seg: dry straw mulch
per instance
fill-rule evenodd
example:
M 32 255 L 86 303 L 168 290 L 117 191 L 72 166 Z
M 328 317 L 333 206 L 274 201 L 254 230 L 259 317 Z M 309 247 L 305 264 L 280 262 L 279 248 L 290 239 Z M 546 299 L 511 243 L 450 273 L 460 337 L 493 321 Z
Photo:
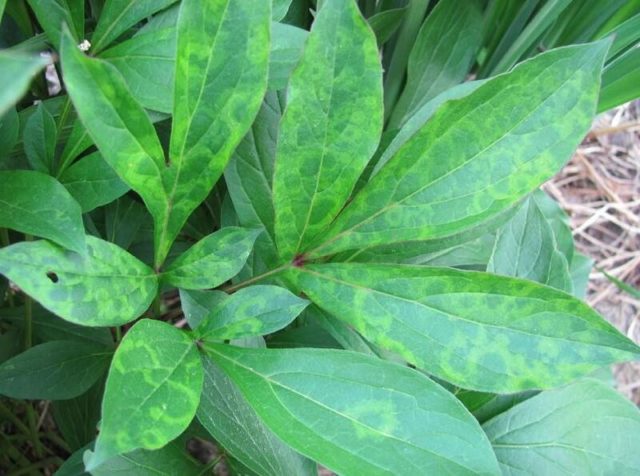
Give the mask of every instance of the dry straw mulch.
M 569 215 L 577 249 L 595 260 L 595 265 L 590 276 L 587 301 L 621 331 L 636 342 L 640 344 L 640 300 L 621 290 L 602 273 L 600 269 L 636 288 L 640 288 L 640 99 L 597 117 L 591 131 L 569 164 L 551 181 L 544 185 L 545 190 L 560 203 Z M 640 363 L 625 363 L 615 367 L 614 371 L 619 391 L 640 405 Z

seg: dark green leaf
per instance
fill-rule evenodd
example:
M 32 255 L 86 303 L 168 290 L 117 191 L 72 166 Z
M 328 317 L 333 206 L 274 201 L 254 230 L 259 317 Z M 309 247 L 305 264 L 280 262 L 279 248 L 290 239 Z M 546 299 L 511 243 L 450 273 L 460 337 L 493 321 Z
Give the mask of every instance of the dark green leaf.
M 100 466 L 91 471 L 91 476 L 197 476 L 205 474 L 204 467 L 195 461 L 178 442 L 172 442 L 162 448 L 154 451 L 139 450 L 110 459 Z
M 82 255 L 68 251 L 46 241 L 22 242 L 0 249 L 0 272 L 18 285 L 22 290 L 35 299 L 44 307 L 66 320 L 86 326 L 113 326 L 123 324 L 137 318 L 148 308 L 156 294 L 158 285 L 156 274 L 151 269 L 116 245 L 87 235 L 87 255 Z
M 95 450 L 86 464 L 90 472 L 114 456 L 129 452 L 136 449 L 157 449 L 163 447 L 185 430 L 193 418 L 199 403 L 203 377 L 202 365 L 196 347 L 184 332 L 164 322 L 148 320 L 141 320 L 126 334 L 116 352 L 109 371 L 102 407 L 102 420 Z
M 27 91 L 33 77 L 43 69 L 48 64 L 50 60 L 41 56 L 36 56 L 8 51 L 0 51 L 0 116 L 4 115 L 6 111 L 20 100 Z
M 156 264 L 163 261 L 180 229 L 189 215 L 206 197 L 224 169 L 233 151 L 249 128 L 258 110 L 266 89 L 270 43 L 270 3 L 235 0 L 202 3 L 198 0 L 182 0 L 177 28 L 177 55 L 171 140 L 169 151 L 170 165 L 165 172 L 164 182 L 169 192 L 167 199 L 168 209 L 164 222 L 159 222 L 156 232 Z
M 498 474 L 497 463 L 486 438 L 478 424 L 454 396 L 414 370 L 364 355 L 345 351 L 310 349 L 244 349 L 222 345 L 206 345 L 205 350 L 233 381 L 267 426 L 293 448 L 339 474 L 348 475 L 370 475 L 393 474 L 400 468 L 408 474 Z
M 273 191 L 276 218 L 275 227 L 278 249 L 282 258 L 292 259 L 298 251 L 306 248 L 310 241 L 332 221 L 347 200 L 359 176 L 375 151 L 382 128 L 382 75 L 375 37 L 352 0 L 326 0 L 316 18 L 300 62 L 291 77 L 287 95 L 287 107 L 283 116 L 279 133 Z
M 110 203 L 127 192 L 129 188 L 103 158 L 99 152 L 95 152 L 79 160 L 64 171 L 60 178 L 61 182 L 80 205 L 83 213 L 88 212 L 100 206 Z
M 69 446 L 71 451 L 75 451 L 92 442 L 96 437 L 104 388 L 104 379 L 99 379 L 87 392 L 73 399 L 56 401 L 52 403 L 53 414 L 57 428 L 60 432 L 65 441 Z
M 230 379 L 209 358 L 203 358 L 204 382 L 202 395 L 197 414 L 198 419 L 210 434 L 234 457 L 257 474 L 265 476 L 309 476 L 318 474 L 315 463 L 301 456 L 280 440 L 263 422 Z
M 19 117 L 15 108 L 10 108 L 4 115 L 0 117 L 0 170 L 7 168 L 6 166 L 5 157 L 10 153 L 17 141 L 19 136 L 20 126 Z
M 368 23 L 376 35 L 378 46 L 381 46 L 387 42 L 400 26 L 403 20 L 407 10 L 405 6 L 404 8 L 396 8 L 383 11 L 376 14 L 369 18 L 368 19 Z
M 432 239 L 450 236 L 470 228 L 511 207 L 556 172 L 569 157 L 590 126 L 598 94 L 601 66 L 609 44 L 605 41 L 550 51 L 520 65 L 510 73 L 489 80 L 463 99 L 444 103 L 421 130 L 411 137 L 358 194 L 320 240 L 316 240 L 318 247 L 309 253 L 313 258 L 345 250 L 406 241 Z
M 508 394 L 496 394 L 462 390 L 455 393 L 456 397 L 463 403 L 481 424 L 496 416 L 508 410 L 517 404 L 539 393 L 538 391 L 530 391 Z
M 640 41 L 640 12 L 621 24 L 613 30 L 601 36 L 609 36 L 613 37 L 613 42 L 608 54 L 607 60 L 613 58 L 626 49 Z
M 389 119 L 387 127 L 392 129 L 398 127 L 424 104 L 449 88 L 465 80 L 481 42 L 482 24 L 482 16 L 478 3 L 474 0 L 462 2 L 455 0 L 440 0 L 429 15 L 420 30 L 408 60 L 406 85 Z
M 504 474 L 532 475 L 547 474 L 636 474 L 640 471 L 640 454 L 637 450 L 640 440 L 640 414 L 635 406 L 611 387 L 595 380 L 586 379 L 559 389 L 544 392 L 519 404 L 484 424 L 484 428 L 491 441 Z
M 15 171 L 0 171 L 0 226 L 10 228 L 22 232 L 49 239 L 69 249 L 82 253 L 86 250 L 84 228 L 82 223 L 81 208 L 65 188 L 52 177 L 33 171 Z
M 573 288 L 567 260 L 558 248 L 553 231 L 547 220 L 538 207 L 534 199 L 529 197 L 511 220 L 498 231 L 493 252 L 486 271 L 498 274 L 523 278 L 545 284 L 567 292 L 572 292 Z
M 99 56 L 116 67 L 139 103 L 146 108 L 167 113 L 172 112 L 173 98 L 173 89 L 176 51 L 176 32 L 174 27 L 163 29 L 140 34 L 104 52 Z
M 50 43 L 59 51 L 63 25 L 65 25 L 70 31 L 74 40 L 78 42 L 83 39 L 78 37 L 68 4 L 66 0 L 28 0 L 29 5 L 35 14 L 38 21 L 46 33 Z
M 237 274 L 245 263 L 251 251 L 254 242 L 261 230 L 249 229 L 234 227 L 226 227 L 199 241 L 168 266 L 162 277 L 166 283 L 185 289 L 204 289 L 213 288 L 225 282 Z
M 269 64 L 268 90 L 275 90 L 284 89 L 287 85 L 290 76 L 292 71 L 299 61 L 304 47 L 305 41 L 308 35 L 307 31 L 294 26 L 280 23 L 272 23 L 272 41 Z
M 113 354 L 112 350 L 91 342 L 73 341 L 51 341 L 31 348 L 0 365 L 0 394 L 17 399 L 34 399 L 59 400 L 72 398 L 80 395 L 89 389 L 105 371 Z
M 186 319 L 192 329 L 195 329 L 208 314 L 224 300 L 230 296 L 221 291 L 207 291 L 191 290 L 189 291 L 180 289 L 180 295 L 181 305 Z
M 58 468 L 54 474 L 54 476 L 91 476 L 89 472 L 85 472 L 83 458 L 84 451 L 90 450 L 93 445 L 93 442 L 73 452 L 69 458 Z
M 598 106 L 598 112 L 602 112 L 625 103 L 633 99 L 640 97 L 640 47 L 635 47 L 630 49 L 606 66 L 603 72 L 602 79 L 602 89 L 600 93 L 600 100 Z
M 92 37 L 92 52 L 96 53 L 102 50 L 116 39 L 129 28 L 148 17 L 154 13 L 165 8 L 177 0 L 107 0 L 101 13 L 100 18 Z
M 141 203 L 127 196 L 124 196 L 108 205 L 105 211 L 105 238 L 109 241 L 119 246 L 124 249 L 129 249 L 140 235 L 150 235 L 153 224 L 151 218 Z
M 617 361 L 633 359 L 640 355 L 640 349 L 585 304 L 562 292 L 531 282 L 481 273 L 442 268 L 390 265 L 327 264 L 306 266 L 296 270 L 293 276 L 301 289 L 318 306 L 350 325 L 373 343 L 398 354 L 411 363 L 438 377 L 464 388 L 503 393 L 535 388 L 550 388 L 587 374 L 597 368 Z
M 223 340 L 265 335 L 276 331 L 284 327 L 294 320 L 304 309 L 308 305 L 307 301 L 296 296 L 287 290 L 278 286 L 262 285 L 257 285 L 242 289 L 225 299 L 208 313 L 195 332 L 198 338 L 207 341 Z
M 51 174 L 54 164 L 57 133 L 57 127 L 54 118 L 46 109 L 41 102 L 37 108 L 35 113 L 30 116 L 25 125 L 23 133 L 23 141 L 26 156 L 32 168 L 37 171 L 47 174 Z

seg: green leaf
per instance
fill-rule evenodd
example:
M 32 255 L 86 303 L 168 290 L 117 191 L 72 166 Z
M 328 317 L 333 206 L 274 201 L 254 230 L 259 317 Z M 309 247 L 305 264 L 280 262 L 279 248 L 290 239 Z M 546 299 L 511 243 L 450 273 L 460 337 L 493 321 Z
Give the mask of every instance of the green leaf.
M 57 428 L 60 432 L 65 441 L 69 446 L 71 451 L 75 451 L 92 442 L 96 437 L 104 388 L 104 379 L 99 379 L 87 392 L 73 399 L 52 402 L 52 406 L 53 414 Z
M 183 312 L 188 323 L 191 328 L 195 329 L 208 314 L 224 300 L 230 296 L 221 291 L 214 291 L 184 290 L 180 289 L 180 300 Z
M 469 71 L 481 42 L 482 24 L 482 15 L 478 3 L 474 0 L 461 3 L 456 0 L 441 0 L 430 13 L 419 32 L 408 60 L 406 85 L 389 119 L 387 127 L 392 129 L 397 127 L 426 103 L 451 87 L 463 82 Z
M 122 180 L 140 195 L 157 223 L 162 222 L 168 214 L 166 208 L 168 200 L 162 177 L 165 167 L 163 150 L 150 119 L 128 90 L 121 76 L 113 66 L 101 60 L 89 58 L 82 54 L 68 35 L 64 35 L 61 47 L 62 65 L 66 87 L 80 118 L 104 159 L 115 170 Z
M 133 452 L 115 457 L 108 460 L 102 465 L 90 471 L 92 476 L 111 476 L 115 475 L 138 476 L 197 476 L 205 474 L 203 466 L 194 460 L 178 442 L 172 442 L 155 451 L 137 450 Z M 86 452 L 85 462 L 88 457 Z
M 640 12 L 635 14 L 635 15 L 616 27 L 616 28 L 601 35 L 598 37 L 613 37 L 613 42 L 608 54 L 607 61 L 615 57 L 620 53 L 636 44 L 640 39 Z
M 606 41 L 552 50 L 518 66 L 511 72 L 489 80 L 463 99 L 445 103 L 417 133 L 411 137 L 358 194 L 309 253 L 312 258 L 345 250 L 406 241 L 434 239 L 454 235 L 470 228 L 511 207 L 556 172 L 570 156 L 590 126 L 598 95 L 601 66 L 609 44 Z
M 519 404 L 484 424 L 484 429 L 491 441 L 504 474 L 532 475 L 537 474 L 637 474 L 640 470 L 640 454 L 637 450 L 640 440 L 640 414 L 635 406 L 611 387 L 595 380 L 586 379 L 558 389 L 544 392 Z
M 222 340 L 265 335 L 283 328 L 295 319 L 309 303 L 281 287 L 268 285 L 256 285 L 239 290 L 212 309 L 196 329 L 195 333 L 198 338 L 207 341 Z
M 606 66 L 603 72 L 602 79 L 602 89 L 600 93 L 600 100 L 598 106 L 598 112 L 602 112 L 625 103 L 633 99 L 640 97 L 640 48 L 636 46 L 630 49 Z
M 10 228 L 22 232 L 49 239 L 71 250 L 85 252 L 85 238 L 80 206 L 63 186 L 53 178 L 38 172 L 12 170 L 14 171 L 0 171 L 0 226 Z
M 335 472 L 345 475 L 366 475 L 394 474 L 400 468 L 408 474 L 498 474 L 497 463 L 486 438 L 478 424 L 454 396 L 415 370 L 361 354 L 344 351 L 309 349 L 251 349 L 209 344 L 204 347 L 210 357 L 224 370 L 268 427 L 289 445 Z
M 66 169 L 60 177 L 61 182 L 73 197 L 80 205 L 84 214 L 98 207 L 112 202 L 127 192 L 129 188 L 103 158 L 99 151 L 82 158 Z
M 162 276 L 163 281 L 174 286 L 186 289 L 202 289 L 213 288 L 225 282 L 237 274 L 243 267 L 252 249 L 255 239 L 262 230 L 249 229 L 234 227 L 225 227 L 199 241 L 168 266 Z
M 204 382 L 202 395 L 197 414 L 198 420 L 218 443 L 231 455 L 257 474 L 267 476 L 281 476 L 286 475 L 309 476 L 317 474 L 316 464 L 298 454 L 285 444 L 266 426 L 228 376 L 209 358 L 203 358 Z
M 501 393 L 513 392 L 534 388 L 548 388 L 562 384 L 609 363 L 636 358 L 640 355 L 640 349 L 585 304 L 562 292 L 528 281 L 475 272 L 468 272 L 451 269 L 393 265 L 327 264 L 305 266 L 292 273 L 299 287 L 315 304 L 351 326 L 376 345 L 400 355 L 410 363 L 438 377 L 464 388 Z
M 170 164 L 165 173 L 164 182 L 168 192 L 168 213 L 156 230 L 156 264 L 163 261 L 173 241 L 189 215 L 206 197 L 224 169 L 233 151 L 248 130 L 259 108 L 266 90 L 270 44 L 270 3 L 235 0 L 202 3 L 198 0 L 182 0 L 177 28 L 177 51 L 172 130 L 169 150 Z
M 274 236 L 274 214 L 272 192 L 272 181 L 279 124 L 284 106 L 277 92 L 268 92 L 256 119 L 250 130 L 237 147 L 224 173 L 229 194 L 241 225 L 247 227 L 262 227 L 266 230 L 257 238 L 255 246 L 256 252 L 265 263 L 260 269 L 255 269 L 258 273 L 266 271 L 277 264 L 277 255 Z
M 79 396 L 90 388 L 104 372 L 114 351 L 91 342 L 77 341 L 52 341 L 33 347 L 0 365 L 0 394 L 11 398 L 24 399 L 62 400 Z
M 300 28 L 290 25 L 274 22 L 271 27 L 272 29 L 272 40 L 269 64 L 268 89 L 273 90 L 284 89 L 287 85 L 291 73 L 301 58 L 308 32 Z
M 327 0 L 317 15 L 299 64 L 291 76 L 287 96 L 287 107 L 282 118 L 278 141 L 274 180 L 275 230 L 279 253 L 283 259 L 290 259 L 331 222 L 346 202 L 359 176 L 375 151 L 382 129 L 382 93 L 381 68 L 375 37 L 352 0 Z
M 82 255 L 68 251 L 46 241 L 22 242 L 0 249 L 0 272 L 43 306 L 64 319 L 85 326 L 114 326 L 126 323 L 138 317 L 148 308 L 155 296 L 158 288 L 157 278 L 153 270 L 116 245 L 87 235 L 87 255 Z
M 397 30 L 401 24 L 407 11 L 407 7 L 395 8 L 380 12 L 372 16 L 367 20 L 370 26 L 376 35 L 378 46 L 381 46 L 385 44 Z
M 570 268 L 573 283 L 574 293 L 575 296 L 581 299 L 586 299 L 589 277 L 591 271 L 594 265 L 594 260 L 586 255 L 576 252 L 573 257 Z
M 493 253 L 487 267 L 488 272 L 527 279 L 551 286 L 564 291 L 571 293 L 573 288 L 567 260 L 558 248 L 552 229 L 547 220 L 533 199 L 529 198 L 511 220 L 497 232 Z
M 195 345 L 184 332 L 164 322 L 144 319 L 138 322 L 125 336 L 117 350 L 110 368 L 103 401 L 101 426 L 94 453 L 86 463 L 88 471 L 92 471 L 110 458 L 137 449 L 159 449 L 182 433 L 192 421 L 199 403 L 203 379 L 202 365 Z
M 19 117 L 15 107 L 11 107 L 3 116 L 0 117 L 0 170 L 7 168 L 7 163 L 4 159 L 9 155 L 19 138 L 20 124 Z
M 104 59 L 116 67 L 121 74 L 129 89 L 133 92 L 136 99 L 145 108 L 168 113 L 172 112 L 173 102 L 173 90 L 176 50 L 176 28 L 166 28 L 159 30 L 139 34 L 101 53 L 100 57 Z
M 6 111 L 19 101 L 28 89 L 32 79 L 51 61 L 45 57 L 7 51 L 0 51 L 0 116 L 4 115 Z
M 65 25 L 71 32 L 73 38 L 77 43 L 80 39 L 77 34 L 70 10 L 66 0 L 28 0 L 29 5 L 35 14 L 36 18 L 44 30 L 51 44 L 59 51 L 63 25 Z
M 481 424 L 500 414 L 505 412 L 517 404 L 534 396 L 540 392 L 533 390 L 523 392 L 508 394 L 496 394 L 480 392 L 462 390 L 455 393 L 456 397 L 463 403 Z
M 99 20 L 92 37 L 92 52 L 95 54 L 102 50 L 116 39 L 129 28 L 133 26 L 156 12 L 165 8 L 174 3 L 177 0 L 107 0 L 101 13 Z
M 54 165 L 57 134 L 57 127 L 54 119 L 41 102 L 37 107 L 36 112 L 29 117 L 24 127 L 23 138 L 25 153 L 32 168 L 37 171 L 47 174 L 51 174 Z
M 286 15 L 293 0 L 272 0 L 272 18 L 274 22 L 278 22 L 283 19 Z

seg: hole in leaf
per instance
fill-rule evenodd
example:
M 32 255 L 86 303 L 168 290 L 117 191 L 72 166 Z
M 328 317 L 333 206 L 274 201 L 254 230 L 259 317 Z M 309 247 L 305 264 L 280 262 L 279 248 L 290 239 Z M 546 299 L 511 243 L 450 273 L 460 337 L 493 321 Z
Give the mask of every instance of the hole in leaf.
M 55 272 L 50 271 L 46 273 L 47 279 L 48 277 L 50 281 L 54 283 L 56 283 L 59 281 L 59 277 L 58 276 Z

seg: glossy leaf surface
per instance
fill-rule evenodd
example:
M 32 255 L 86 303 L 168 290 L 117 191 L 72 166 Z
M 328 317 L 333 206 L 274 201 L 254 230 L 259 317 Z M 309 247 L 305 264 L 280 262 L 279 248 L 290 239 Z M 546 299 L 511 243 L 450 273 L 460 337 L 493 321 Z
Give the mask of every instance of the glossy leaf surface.
M 162 278 L 168 283 L 184 289 L 204 289 L 213 288 L 225 282 L 237 274 L 245 263 L 251 251 L 255 240 L 261 230 L 249 229 L 234 227 L 226 227 L 199 241 L 168 266 Z
M 184 332 L 162 321 L 141 320 L 126 334 L 116 352 L 109 371 L 102 408 L 102 421 L 94 452 L 87 464 L 89 470 L 96 468 L 113 456 L 129 452 L 136 449 L 156 449 L 161 448 L 185 430 L 193 418 L 199 403 L 203 377 L 202 365 L 196 347 Z
M 266 89 L 270 43 L 270 3 L 238 0 L 213 1 L 187 0 L 181 4 L 177 28 L 177 52 L 171 141 L 169 150 L 170 164 L 165 173 L 164 182 L 168 190 L 167 215 L 156 231 L 156 262 L 162 262 L 177 234 L 189 215 L 204 199 L 222 173 L 233 151 L 249 128 L 258 110 Z
M 307 266 L 296 271 L 294 276 L 300 289 L 317 305 L 358 330 L 364 337 L 383 348 L 396 353 L 411 363 L 438 377 L 464 388 L 503 393 L 535 388 L 549 388 L 569 381 L 610 363 L 636 358 L 640 353 L 640 349 L 585 304 L 566 294 L 531 282 L 481 273 L 442 268 L 390 265 L 328 264 Z
M 395 473 L 399 467 L 410 473 L 498 474 L 497 464 L 486 437 L 475 420 L 451 394 L 414 370 L 361 354 L 344 351 L 309 349 L 290 349 L 286 350 L 238 348 L 224 345 L 206 345 L 205 350 L 233 381 L 268 427 L 292 447 L 338 473 L 345 475 L 374 475 Z
M 112 350 L 91 342 L 75 341 L 51 341 L 31 348 L 0 365 L 0 394 L 14 399 L 28 399 L 59 400 L 73 398 L 87 391 L 106 370 L 113 352 Z
M 149 307 L 157 291 L 157 278 L 153 270 L 116 245 L 87 235 L 87 252 L 84 256 L 67 250 L 46 241 L 22 242 L 0 249 L 0 272 L 19 286 L 22 290 L 35 299 L 44 307 L 66 320 L 85 326 L 111 326 L 123 324 L 137 318 Z
M 332 254 L 338 251 L 406 241 L 432 239 L 452 235 L 468 229 L 510 207 L 555 173 L 569 157 L 591 124 L 598 96 L 601 66 L 608 47 L 608 41 L 548 51 L 516 67 L 512 72 L 487 81 L 462 100 L 446 102 L 419 131 L 399 149 L 395 155 L 351 202 L 310 254 L 316 256 Z
M 299 298 L 287 290 L 278 286 L 262 285 L 255 285 L 240 290 L 224 300 L 211 310 L 195 331 L 198 338 L 206 341 L 232 339 L 265 335 L 276 331 L 286 326 L 298 316 L 308 304 L 306 300 Z
M 595 380 L 588 379 L 579 381 L 565 387 L 544 392 L 519 404 L 485 423 L 483 427 L 492 443 L 504 475 L 567 474 L 634 474 L 640 471 L 640 455 L 637 450 L 640 439 L 640 414 L 635 406 L 610 386 Z
M 375 151 L 382 128 L 382 89 L 381 68 L 375 37 L 352 0 L 326 0 L 318 13 L 305 47 L 302 58 L 292 75 L 289 83 L 286 108 L 280 126 L 273 188 L 276 219 L 275 226 L 277 244 L 281 258 L 290 259 L 331 222 L 347 200 L 360 174 Z
M 204 378 L 203 392 L 197 414 L 198 420 L 215 439 L 234 457 L 257 474 L 268 476 L 280 476 L 284 475 L 309 476 L 317 474 L 316 464 L 298 454 L 285 444 L 267 427 L 228 376 L 209 358 L 203 358 Z
M 38 172 L 13 170 L 11 171 L 0 171 L 0 226 L 5 227 L 51 240 L 71 250 L 85 252 L 85 239 L 80 207 L 63 185 L 51 177 Z

